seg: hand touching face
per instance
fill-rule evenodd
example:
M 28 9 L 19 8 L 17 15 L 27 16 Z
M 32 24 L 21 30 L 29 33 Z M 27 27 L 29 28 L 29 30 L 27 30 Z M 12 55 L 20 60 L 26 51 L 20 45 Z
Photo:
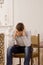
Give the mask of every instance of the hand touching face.
M 14 35 L 14 39 L 16 36 L 25 36 L 25 31 L 23 30 L 24 31 L 19 31 L 17 30 L 15 31 L 13 37 Z

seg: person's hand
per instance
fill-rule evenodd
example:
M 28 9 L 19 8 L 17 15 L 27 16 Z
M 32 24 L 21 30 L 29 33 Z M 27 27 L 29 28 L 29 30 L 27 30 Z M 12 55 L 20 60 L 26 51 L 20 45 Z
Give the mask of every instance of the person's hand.
M 23 32 L 23 36 L 27 35 L 26 34 L 25 29 Z
M 16 30 L 13 34 L 13 36 L 15 39 L 17 35 L 17 31 Z

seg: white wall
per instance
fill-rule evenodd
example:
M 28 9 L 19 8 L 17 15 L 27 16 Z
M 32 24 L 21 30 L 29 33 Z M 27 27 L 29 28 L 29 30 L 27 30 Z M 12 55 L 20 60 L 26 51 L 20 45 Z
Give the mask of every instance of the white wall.
M 12 0 L 1 0 L 0 2 L 3 1 L 4 1 L 1 8 L 1 3 L 0 5 L 0 26 L 12 26 L 13 24 L 13 7 L 12 9 L 13 5 L 12 6 L 13 2 Z M 3 22 L 4 22 L 4 23 L 3 24 Z
M 24 22 L 24 23 L 26 26 L 27 30 L 31 30 L 32 34 L 36 33 L 34 34 L 39 33 L 40 33 L 42 38 L 41 38 L 43 41 L 43 28 L 42 30 L 43 26 L 43 0 L 14 0 L 14 27 L 15 25 L 15 24 L 19 22 L 20 21 Z

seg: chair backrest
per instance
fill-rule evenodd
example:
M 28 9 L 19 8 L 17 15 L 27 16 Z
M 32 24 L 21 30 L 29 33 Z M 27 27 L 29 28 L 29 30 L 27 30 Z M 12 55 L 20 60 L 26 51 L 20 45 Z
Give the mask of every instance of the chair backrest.
M 31 36 L 32 46 L 33 48 L 37 48 L 38 52 L 38 65 L 40 65 L 40 34 L 36 35 L 38 36 L 33 35 Z M 32 62 L 31 61 L 31 63 L 32 63 Z
M 39 34 L 37 35 L 32 35 L 31 38 L 32 44 L 37 44 L 38 46 L 40 39 Z

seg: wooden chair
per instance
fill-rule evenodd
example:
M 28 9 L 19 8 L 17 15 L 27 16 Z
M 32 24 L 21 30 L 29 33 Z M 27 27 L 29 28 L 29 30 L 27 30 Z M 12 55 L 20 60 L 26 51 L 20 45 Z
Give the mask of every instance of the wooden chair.
M 38 34 L 37 36 L 33 35 L 32 35 L 31 39 L 32 43 L 32 48 L 36 48 L 38 49 L 34 52 L 33 50 L 31 61 L 31 65 L 33 65 L 33 59 L 37 57 L 38 59 L 38 65 L 40 65 L 40 35 Z
M 5 65 L 4 53 L 4 34 L 2 33 L 0 33 L 0 65 Z
M 37 57 L 38 57 L 38 65 L 40 65 L 40 47 L 39 49 L 40 44 L 39 33 L 37 36 L 33 35 L 31 37 L 32 44 L 32 48 L 38 48 L 38 51 L 37 52 L 33 52 L 32 55 L 31 61 L 31 65 L 33 65 L 33 59 Z M 12 57 L 15 58 L 13 57 L 18 58 L 19 58 L 19 65 L 21 65 L 21 58 L 24 58 L 24 54 L 23 53 L 19 54 L 13 54 L 12 52 Z

